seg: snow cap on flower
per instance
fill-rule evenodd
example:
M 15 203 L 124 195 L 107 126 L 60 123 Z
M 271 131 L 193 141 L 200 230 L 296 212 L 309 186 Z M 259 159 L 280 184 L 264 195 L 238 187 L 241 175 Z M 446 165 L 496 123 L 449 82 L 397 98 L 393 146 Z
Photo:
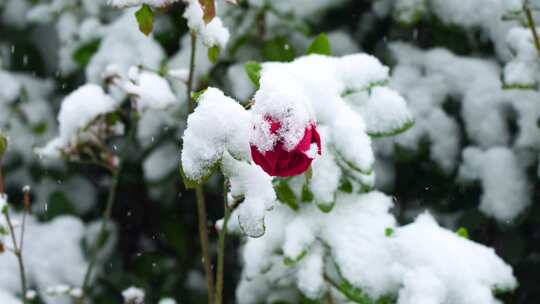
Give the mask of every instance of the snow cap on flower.
M 99 86 L 94 84 L 85 84 L 65 97 L 62 102 L 58 116 L 59 128 L 59 136 L 52 140 L 44 147 L 35 150 L 40 156 L 51 157 L 59 157 L 62 149 L 77 144 L 79 133 L 89 125 L 96 117 L 116 110 L 117 103 L 112 97 L 105 93 L 103 89 Z
M 297 84 L 291 76 L 280 69 L 271 69 L 261 79 L 261 86 L 255 96 L 255 103 L 252 109 L 252 130 L 250 139 L 251 151 L 254 162 L 260 166 L 271 176 L 291 176 L 300 174 L 309 168 L 311 162 L 321 151 L 320 137 L 316 129 L 314 115 L 305 92 L 303 88 Z

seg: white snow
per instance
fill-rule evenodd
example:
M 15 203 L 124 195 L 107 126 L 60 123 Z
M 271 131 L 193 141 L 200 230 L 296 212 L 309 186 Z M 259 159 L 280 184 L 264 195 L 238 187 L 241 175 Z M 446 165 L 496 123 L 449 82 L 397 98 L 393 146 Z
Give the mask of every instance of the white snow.
M 179 147 L 172 143 L 167 143 L 159 146 L 148 155 L 145 159 L 143 163 L 143 168 L 145 179 L 149 181 L 158 181 L 162 179 L 172 172 L 176 170 L 178 166 L 178 162 L 180 157 L 178 153 Z
M 345 280 L 374 300 L 386 295 L 395 296 L 398 303 L 410 304 L 417 303 L 447 303 L 451 304 L 474 303 L 498 303 L 491 292 L 496 289 L 504 290 L 516 288 L 516 282 L 511 268 L 495 255 L 493 250 L 459 236 L 438 226 L 429 214 L 420 215 L 414 223 L 397 228 L 395 220 L 389 211 L 393 204 L 391 198 L 379 192 L 373 192 L 366 194 L 339 194 L 337 206 L 329 213 L 322 213 L 311 205 L 306 205 L 298 212 L 294 212 L 283 205 L 278 205 L 275 210 L 267 215 L 267 233 L 259 239 L 248 239 L 243 251 L 244 263 L 243 278 L 237 290 L 238 303 L 250 303 L 275 296 L 276 286 L 288 290 L 298 287 L 306 296 L 316 299 L 326 292 L 327 285 L 322 283 L 325 275 L 333 281 Z M 282 259 L 290 252 L 296 258 L 301 251 L 305 251 L 300 260 L 286 266 Z M 384 235 L 387 228 L 394 229 L 392 236 Z M 331 271 L 327 263 L 335 264 L 337 270 Z M 283 257 L 278 249 L 283 246 Z M 256 288 L 257 292 L 245 292 Z M 270 285 L 274 288 L 263 287 Z
M 87 265 L 83 252 L 80 245 L 85 233 L 85 228 L 82 222 L 77 218 L 69 216 L 60 216 L 47 223 L 40 223 L 32 216 L 27 217 L 23 252 L 27 278 L 48 304 L 72 303 L 69 299 L 58 298 L 44 294 L 48 287 L 61 285 L 78 286 L 82 281 Z M 19 282 L 17 261 L 13 254 L 1 254 L 0 259 L 0 266 L 3 270 L 0 274 L 0 290 L 14 295 L 20 292 L 20 282 Z M 20 222 L 21 218 L 19 214 L 11 214 L 14 221 Z M 20 232 L 17 227 L 16 233 Z M 47 257 L 45 262 L 44 257 Z
M 122 291 L 122 295 L 124 299 L 124 303 L 127 304 L 142 304 L 144 303 L 145 293 L 142 289 L 135 287 L 132 286 Z
M 92 57 L 85 70 L 87 81 L 95 83 L 101 83 L 103 79 L 103 74 L 108 66 L 112 64 L 116 66 L 121 76 L 126 77 L 129 68 L 133 66 L 141 66 L 150 70 L 158 70 L 165 56 L 164 52 L 159 44 L 152 38 L 147 37 L 139 31 L 135 18 L 133 16 L 133 10 L 128 9 L 104 30 L 105 35 L 102 39 L 98 50 Z
M 273 208 L 276 197 L 272 184 L 272 178 L 265 173 L 259 166 L 236 160 L 226 152 L 221 163 L 223 174 L 229 179 L 230 185 L 230 195 L 236 199 L 244 198 L 243 202 L 236 209 L 232 216 L 237 218 L 239 227 L 245 234 L 251 237 L 259 237 L 263 235 L 265 231 L 265 226 L 264 219 L 266 212 Z
M 184 0 L 187 6 L 185 11 L 183 17 L 187 19 L 188 27 L 194 32 L 200 35 L 205 46 L 210 47 L 217 46 L 223 50 L 230 36 L 229 31 L 224 26 L 221 19 L 216 15 L 207 25 L 203 18 L 203 10 L 198 0 Z
M 59 157 L 62 149 L 68 148 L 77 144 L 81 132 L 95 119 L 99 116 L 113 111 L 117 108 L 117 103 L 113 98 L 106 94 L 100 86 L 93 84 L 86 84 L 74 91 L 63 99 L 58 116 L 59 128 L 59 135 L 44 147 L 35 150 L 40 156 L 47 157 Z
M 483 192 L 480 203 L 480 210 L 487 215 L 491 216 L 502 222 L 509 222 L 513 220 L 525 210 L 531 203 L 531 195 L 525 170 L 520 164 L 516 156 L 511 149 L 504 147 L 497 147 L 491 148 L 485 151 L 474 147 L 469 147 L 463 150 L 463 162 L 460 168 L 459 175 L 460 179 L 467 181 L 479 180 L 482 184 Z
M 173 105 L 178 102 L 169 85 L 167 80 L 155 73 L 143 70 L 133 66 L 128 72 L 130 81 L 123 82 L 123 87 L 127 93 L 133 96 L 136 102 L 137 111 L 143 111 L 149 109 L 154 109 L 163 110 Z
M 227 152 L 237 159 L 250 160 L 249 146 L 250 118 L 248 112 L 244 110 L 242 106 L 232 99 L 226 96 L 219 90 L 215 88 L 208 88 L 198 99 L 198 105 L 195 110 L 189 117 L 187 126 L 183 138 L 182 165 L 185 175 L 192 180 L 200 180 L 208 175 L 213 166 L 222 158 L 224 153 Z
M 3 213 L 5 209 L 6 211 L 8 207 L 8 205 L 7 201 L 8 197 L 7 194 L 3 193 L 0 193 L 0 213 Z
M 538 53 L 533 42 L 533 37 L 530 29 L 526 27 L 514 27 L 509 32 L 506 41 L 509 47 L 515 55 L 506 65 L 504 69 L 504 81 L 506 85 L 528 88 L 538 88 L 540 80 L 540 63 L 538 60 Z M 540 32 L 540 27 L 536 29 Z
M 114 7 L 121 8 L 123 8 L 135 6 L 139 6 L 143 4 L 145 4 L 156 7 L 165 7 L 179 1 L 180 0 L 107 0 L 108 4 Z

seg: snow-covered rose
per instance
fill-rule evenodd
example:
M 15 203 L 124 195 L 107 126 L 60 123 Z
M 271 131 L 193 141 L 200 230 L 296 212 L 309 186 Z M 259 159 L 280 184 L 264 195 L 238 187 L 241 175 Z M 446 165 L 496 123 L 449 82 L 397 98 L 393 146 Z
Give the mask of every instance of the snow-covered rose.
M 316 154 L 321 154 L 321 142 L 319 134 L 314 123 L 310 123 L 305 129 L 303 137 L 299 141 L 294 148 L 288 150 L 285 146 L 282 140 L 278 139 L 270 150 L 263 152 L 262 153 L 256 145 L 251 144 L 251 154 L 254 162 L 262 168 L 267 173 L 272 176 L 287 177 L 301 174 L 309 168 Z M 282 127 L 280 122 L 269 117 L 266 117 L 266 120 L 269 124 L 269 130 L 272 135 L 276 135 Z

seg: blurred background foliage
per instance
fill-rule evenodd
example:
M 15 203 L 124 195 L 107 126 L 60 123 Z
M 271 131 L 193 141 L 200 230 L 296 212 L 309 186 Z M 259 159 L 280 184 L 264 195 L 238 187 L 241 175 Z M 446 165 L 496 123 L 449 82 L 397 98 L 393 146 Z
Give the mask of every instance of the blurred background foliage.
M 148 303 L 155 303 L 162 297 L 169 296 L 178 299 L 180 303 L 204 303 L 206 299 L 198 234 L 194 193 L 185 189 L 176 170 L 157 181 L 145 182 L 142 161 L 151 151 L 133 143 L 121 177 L 117 200 L 113 212 L 118 234 L 116 247 L 105 264 L 105 274 L 97 280 L 95 303 L 121 303 L 121 290 L 132 284 L 146 290 Z M 417 152 L 399 147 L 395 163 L 396 175 L 394 187 L 391 193 L 399 203 L 394 211 L 403 225 L 413 219 L 408 211 L 426 207 L 441 214 L 457 214 L 456 224 L 468 230 L 470 239 L 494 248 L 498 255 L 512 265 L 520 285 L 515 292 L 500 296 L 505 303 L 535 303 L 540 301 L 540 206 L 540 187 L 536 170 L 528 171 L 534 190 L 532 206 L 514 222 L 501 224 L 477 211 L 482 190 L 478 183 L 464 185 L 456 182 L 457 169 L 448 176 L 431 160 L 429 142 L 426 138 Z M 279 15 L 282 31 L 266 32 L 264 19 L 273 14 L 271 6 L 257 10 L 257 14 L 248 14 L 256 10 L 242 0 L 234 9 L 239 17 L 253 18 L 251 27 L 245 34 L 230 42 L 226 54 L 200 83 L 198 89 L 211 85 L 228 89 L 224 76 L 228 67 L 235 62 L 235 54 L 247 46 L 258 51 L 253 60 L 289 61 L 305 53 L 305 49 L 297 49 L 290 40 L 298 33 L 309 36 L 340 29 L 349 34 L 358 48 L 379 58 L 383 63 L 392 67 L 394 63 L 388 53 L 387 42 L 397 40 L 407 41 L 422 48 L 443 47 L 461 55 L 490 58 L 494 56 L 494 47 L 489 40 L 478 38 L 479 33 L 442 23 L 436 16 L 426 15 L 414 24 L 403 24 L 392 18 L 376 18 L 372 11 L 372 1 L 350 0 L 333 7 L 314 19 L 301 19 L 291 15 Z M 7 179 L 22 166 L 26 166 L 32 179 L 25 183 L 32 184 L 40 183 L 44 178 L 53 179 L 60 187 L 48 194 L 46 208 L 34 213 L 43 221 L 67 214 L 79 216 L 87 223 L 99 218 L 106 202 L 108 173 L 99 168 L 77 164 L 68 164 L 67 170 L 43 169 L 37 159 L 28 163 L 12 153 L 4 168 Z M 0 18 L 0 44 L 9 46 L 9 62 L 2 62 L 10 71 L 26 72 L 37 77 L 55 79 L 54 96 L 63 96 L 86 82 L 83 71 L 101 42 L 96 40 L 81 46 L 72 54 L 79 65 L 77 72 L 64 75 L 48 68 L 39 45 L 39 39 L 28 39 L 37 34 L 33 26 L 19 28 Z M 180 17 L 184 4 L 178 3 L 156 13 L 156 18 L 169 24 L 165 29 L 156 28 L 154 36 L 169 57 L 180 50 L 180 37 L 187 33 L 186 21 Z M 83 214 L 77 212 L 74 202 L 80 196 L 67 193 L 63 183 L 71 177 L 83 175 L 98 191 L 97 205 Z M 226 303 L 234 303 L 235 285 L 239 278 L 241 268 L 239 254 L 240 239 L 233 236 L 227 244 L 225 286 Z M 215 175 L 205 187 L 209 217 L 211 248 L 215 257 L 217 234 L 212 224 L 223 216 L 220 177 Z M 461 103 L 448 99 L 443 109 L 460 123 L 461 147 L 470 144 L 459 114 Z M 8 183 L 7 191 L 14 202 L 21 201 L 20 183 Z M 173 138 L 179 130 L 165 129 L 157 141 Z M 52 126 L 44 124 L 34 126 L 33 131 L 37 138 Z M 48 102 L 52 105 L 54 114 L 58 111 L 60 98 L 51 98 Z M 512 130 L 518 128 L 509 121 Z

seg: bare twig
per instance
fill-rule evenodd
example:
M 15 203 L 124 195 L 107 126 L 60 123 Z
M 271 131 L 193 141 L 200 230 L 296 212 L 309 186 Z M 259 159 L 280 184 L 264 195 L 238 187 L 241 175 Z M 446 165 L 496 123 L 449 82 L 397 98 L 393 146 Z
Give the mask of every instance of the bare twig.
M 90 261 L 87 268 L 81 289 L 82 293 L 77 302 L 77 303 L 82 304 L 87 296 L 89 289 L 90 279 L 96 263 L 98 254 L 105 241 L 108 223 L 111 218 L 120 176 L 122 169 L 122 161 L 126 159 L 130 147 L 130 143 L 134 141 L 135 132 L 138 121 L 138 113 L 133 109 L 130 115 L 131 115 L 129 132 L 127 136 L 127 141 L 122 151 L 118 165 L 115 167 L 111 164 L 109 167 L 112 173 L 112 181 L 107 201 L 107 204 L 102 217 L 99 231 L 91 252 Z
M 4 214 L 11 238 L 13 247 L 13 252 L 16 257 L 18 263 L 22 295 L 20 296 L 25 304 L 28 302 L 26 297 L 27 289 L 27 283 L 24 263 L 21 249 L 17 243 L 16 235 L 15 234 L 15 230 L 8 211 L 6 210 Z
M 219 233 L 218 250 L 218 262 L 216 278 L 216 287 L 215 304 L 221 304 L 222 302 L 223 289 L 224 277 L 224 267 L 225 245 L 225 241 L 227 230 L 228 221 L 230 216 L 230 209 L 228 205 L 228 180 L 225 178 L 223 193 L 224 212 L 224 216 L 223 225 Z
M 538 53 L 538 54 L 540 58 L 540 40 L 536 27 L 532 12 L 528 5 L 528 1 L 525 1 L 523 5 L 523 9 L 525 13 L 527 19 L 528 25 L 531 31 L 533 38 L 535 47 Z

